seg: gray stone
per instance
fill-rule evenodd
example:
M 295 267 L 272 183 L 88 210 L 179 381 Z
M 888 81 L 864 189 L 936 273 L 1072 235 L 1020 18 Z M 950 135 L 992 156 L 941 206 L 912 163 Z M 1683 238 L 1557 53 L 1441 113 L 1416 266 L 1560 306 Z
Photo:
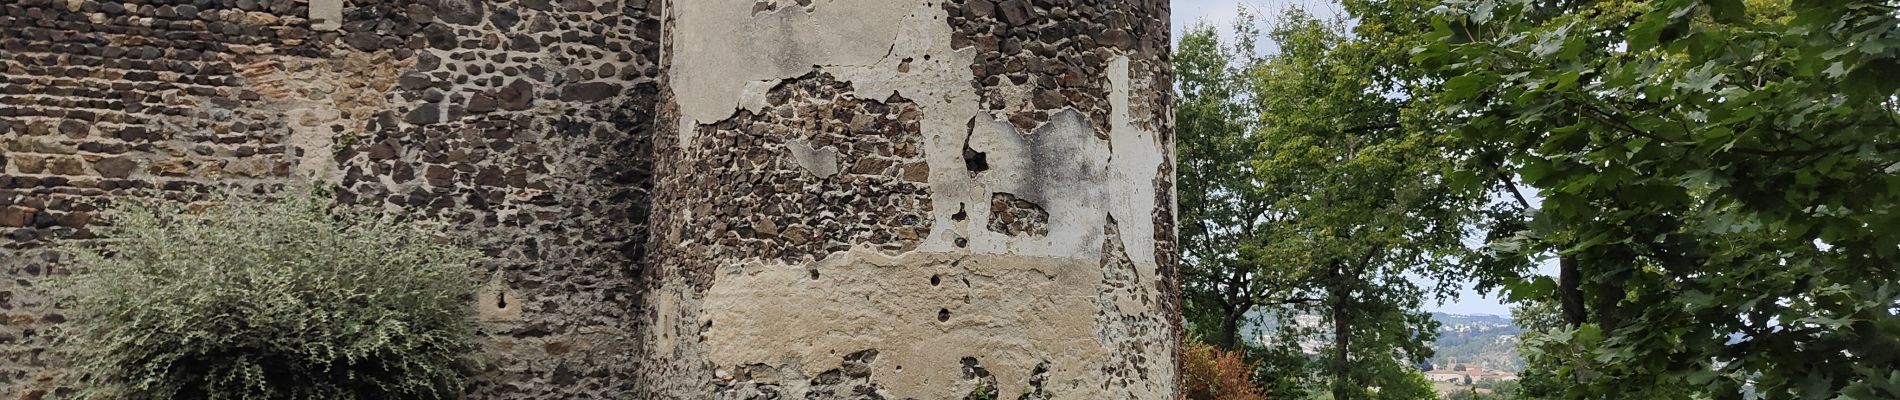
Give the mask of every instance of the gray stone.
M 513 111 L 527 110 L 532 105 L 534 98 L 534 90 L 532 84 L 524 80 L 516 79 L 498 91 L 496 96 L 502 109 Z
M 492 112 L 498 109 L 500 105 L 494 97 L 485 93 L 477 93 L 468 102 L 466 109 L 468 113 L 485 113 Z
M 104 177 L 109 178 L 121 179 L 130 177 L 132 172 L 138 168 L 138 163 L 130 158 L 124 157 L 108 157 L 93 162 L 92 166 L 94 170 Z
M 411 124 L 420 125 L 432 124 L 440 121 L 440 104 L 436 103 L 424 103 L 419 106 L 405 115 L 404 121 Z
M 1018 26 L 1025 25 L 1031 21 L 1031 5 L 1025 0 L 1006 0 L 998 4 L 1004 21 L 1009 24 Z
M 561 96 L 562 100 L 575 101 L 598 101 L 610 98 L 620 93 L 622 89 L 620 85 L 606 82 L 587 82 L 574 84 L 563 87 Z
M 477 25 L 482 23 L 485 15 L 484 0 L 436 0 L 434 9 L 439 20 L 447 23 L 459 25 Z

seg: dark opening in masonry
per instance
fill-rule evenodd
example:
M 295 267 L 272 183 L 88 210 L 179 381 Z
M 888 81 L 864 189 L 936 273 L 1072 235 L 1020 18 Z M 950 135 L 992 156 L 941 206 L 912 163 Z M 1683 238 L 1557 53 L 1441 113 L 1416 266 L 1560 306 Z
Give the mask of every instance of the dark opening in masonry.
M 963 151 L 963 157 L 966 163 L 966 169 L 972 172 L 982 172 L 990 168 L 987 163 L 987 154 L 983 152 L 979 152 L 966 146 Z
M 940 309 L 938 316 L 938 320 L 941 322 L 947 322 L 950 315 L 950 312 L 946 309 Z

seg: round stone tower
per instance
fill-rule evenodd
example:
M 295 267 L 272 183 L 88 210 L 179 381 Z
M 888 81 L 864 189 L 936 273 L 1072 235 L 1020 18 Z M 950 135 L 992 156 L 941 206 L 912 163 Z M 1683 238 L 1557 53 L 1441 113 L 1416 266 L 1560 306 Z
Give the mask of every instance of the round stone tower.
M 674 0 L 662 11 L 661 97 L 656 125 L 652 216 L 643 281 L 639 384 L 646 398 L 884 398 L 953 399 L 984 392 L 989 398 L 1168 399 L 1177 398 L 1178 293 L 1174 261 L 1173 170 L 1166 1 L 988 0 Z

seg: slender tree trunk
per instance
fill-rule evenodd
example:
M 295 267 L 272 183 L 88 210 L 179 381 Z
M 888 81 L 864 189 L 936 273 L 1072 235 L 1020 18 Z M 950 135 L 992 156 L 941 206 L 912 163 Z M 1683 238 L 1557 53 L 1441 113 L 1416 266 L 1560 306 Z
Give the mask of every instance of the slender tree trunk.
M 1565 323 L 1571 327 L 1576 327 L 1586 322 L 1586 312 L 1584 308 L 1584 297 L 1581 287 L 1581 273 L 1579 269 L 1578 261 L 1575 256 L 1561 256 L 1560 261 L 1559 281 L 1556 295 L 1560 302 L 1561 312 Z
M 1345 287 L 1334 287 L 1329 294 L 1332 312 L 1334 344 L 1333 366 L 1334 378 L 1332 388 L 1334 400 L 1346 400 L 1351 392 L 1350 388 L 1352 384 L 1348 378 L 1350 368 L 1349 361 L 1349 354 L 1351 343 L 1351 301 Z M 1336 267 L 1334 273 L 1336 281 L 1344 278 L 1343 273 Z

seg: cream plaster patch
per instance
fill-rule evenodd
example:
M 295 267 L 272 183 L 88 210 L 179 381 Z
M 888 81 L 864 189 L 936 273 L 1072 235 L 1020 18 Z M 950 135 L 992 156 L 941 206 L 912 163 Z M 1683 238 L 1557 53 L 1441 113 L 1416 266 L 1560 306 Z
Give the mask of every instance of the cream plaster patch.
M 878 349 L 880 356 L 870 376 L 897 398 L 954 399 L 975 389 L 975 382 L 963 380 L 960 357 L 973 356 L 995 374 L 1000 391 L 1013 394 L 1026 391 L 1032 366 L 1045 363 L 1051 367 L 1045 389 L 1061 398 L 1079 398 L 1100 383 L 1098 364 L 1109 354 L 1096 340 L 1096 285 L 1102 280 L 1101 267 L 1094 261 L 1061 258 L 913 253 L 894 258 L 861 249 L 808 266 L 821 274 L 814 280 L 805 268 L 733 266 L 717 273 L 718 282 L 706 294 L 701 325 L 712 326 L 705 333 L 715 363 L 724 367 L 797 359 L 805 377 L 818 376 L 845 354 L 866 349 Z

